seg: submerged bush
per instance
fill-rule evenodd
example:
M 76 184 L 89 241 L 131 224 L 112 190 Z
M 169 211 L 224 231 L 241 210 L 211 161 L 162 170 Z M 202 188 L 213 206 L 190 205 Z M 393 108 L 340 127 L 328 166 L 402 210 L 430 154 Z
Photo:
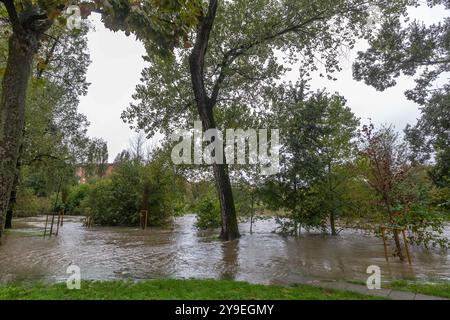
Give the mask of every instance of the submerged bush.
M 161 226 L 167 223 L 182 208 L 177 205 L 183 202 L 182 190 L 183 182 L 179 176 L 175 175 L 168 159 L 162 156 L 156 156 L 151 162 L 145 165 L 138 161 L 126 161 L 118 163 L 110 176 L 91 181 L 88 187 L 87 197 L 82 201 L 82 209 L 94 218 L 94 224 L 114 226 L 138 226 L 140 222 L 140 213 L 145 209 L 148 213 L 148 226 Z
M 30 188 L 20 188 L 18 192 L 17 198 L 17 202 L 15 206 L 15 215 L 18 217 L 26 217 L 40 215 L 50 213 L 52 208 L 52 203 L 50 197 L 40 197 L 34 194 L 34 191 Z
M 193 209 L 197 214 L 196 228 L 202 229 L 217 228 L 221 226 L 221 212 L 219 200 L 217 198 L 212 192 L 208 192 L 208 193 L 202 196 L 198 201 Z
M 71 187 L 68 194 L 67 199 L 65 206 L 65 213 L 69 215 L 80 215 L 83 213 L 82 210 L 81 205 L 83 201 L 87 196 L 89 192 L 89 186 L 86 184 L 82 184 Z
M 83 208 L 89 208 L 89 213 L 93 218 L 95 223 L 101 225 L 117 226 L 124 225 L 137 225 L 139 222 L 139 207 L 141 188 L 141 177 L 140 179 L 141 166 L 131 162 L 127 162 L 119 165 L 109 177 L 97 179 L 90 182 L 88 194 L 82 205 Z

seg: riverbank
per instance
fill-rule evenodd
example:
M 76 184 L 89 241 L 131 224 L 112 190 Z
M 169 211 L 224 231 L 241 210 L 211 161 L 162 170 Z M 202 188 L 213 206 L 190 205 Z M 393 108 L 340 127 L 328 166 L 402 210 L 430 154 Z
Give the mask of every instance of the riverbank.
M 397 280 L 388 284 L 388 287 L 394 290 L 416 293 L 417 294 L 421 294 L 445 298 L 450 299 L 450 283 L 438 282 L 440 283 L 424 283 L 411 281 L 401 280 Z
M 249 284 L 250 283 L 224 280 L 187 280 L 161 279 L 135 282 L 127 281 L 82 281 L 80 290 L 68 290 L 65 283 L 52 284 L 34 283 L 26 282 L 0 286 L 0 300 L 110 300 L 204 300 L 208 299 L 219 300 L 371 300 L 380 298 L 347 291 L 337 290 L 307 285 L 299 285 L 287 287 Z

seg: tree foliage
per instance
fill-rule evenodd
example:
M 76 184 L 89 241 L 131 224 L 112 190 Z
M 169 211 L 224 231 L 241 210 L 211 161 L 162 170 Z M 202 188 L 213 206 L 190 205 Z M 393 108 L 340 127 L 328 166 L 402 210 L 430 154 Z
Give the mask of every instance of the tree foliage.
M 420 175 L 421 171 L 410 162 L 408 155 L 409 150 L 407 144 L 399 140 L 398 134 L 390 127 L 385 127 L 375 132 L 373 125 L 364 126 L 361 133 L 362 153 L 368 164 L 367 171 L 365 176 L 369 185 L 375 192 L 375 198 L 378 202 L 377 204 L 384 217 L 380 222 L 392 228 L 406 228 L 412 231 L 411 240 L 416 243 L 426 245 L 437 245 L 446 246 L 448 241 L 440 237 L 443 231 L 442 213 L 435 210 L 430 204 L 430 184 Z M 398 255 L 403 258 L 398 232 L 393 233 Z
M 406 14 L 397 16 L 382 16 L 383 23 L 376 36 L 369 40 L 370 48 L 365 52 L 359 52 L 355 63 L 353 72 L 355 79 L 361 80 L 381 91 L 396 85 L 396 80 L 400 75 L 413 76 L 420 74 L 415 79 L 416 87 L 406 92 L 408 98 L 420 104 L 424 104 L 433 92 L 438 91 L 444 92 L 448 91 L 448 84 L 435 89 L 435 85 L 440 76 L 450 70 L 450 19 L 446 18 L 441 22 L 432 24 L 428 26 L 422 22 L 415 20 L 410 22 L 408 16 Z M 433 7 L 437 5 L 443 6 L 446 10 L 450 9 L 450 3 L 446 0 L 427 1 L 428 6 Z M 412 1 L 411 4 L 418 6 L 421 1 Z
M 345 104 L 345 99 L 337 94 L 330 95 L 323 91 L 309 92 L 306 81 L 300 81 L 296 85 L 280 86 L 273 102 L 275 111 L 272 120 L 276 126 L 282 128 L 281 173 L 267 184 L 268 194 L 273 187 L 279 192 L 269 196 L 268 200 L 289 212 L 289 221 L 282 220 L 290 226 L 300 226 L 319 227 L 326 229 L 328 219 L 332 235 L 336 233 L 336 220 L 343 215 L 346 204 L 343 198 L 344 182 L 351 178 L 347 167 L 354 158 L 356 150 L 355 142 L 356 132 L 359 121 Z M 295 234 L 298 228 L 291 229 Z M 284 229 L 290 229 L 285 224 Z

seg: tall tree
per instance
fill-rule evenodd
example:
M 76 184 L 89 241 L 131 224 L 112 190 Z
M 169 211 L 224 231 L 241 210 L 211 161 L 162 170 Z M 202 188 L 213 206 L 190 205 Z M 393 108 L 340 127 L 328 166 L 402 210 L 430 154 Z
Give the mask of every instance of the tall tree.
M 88 142 L 87 146 L 85 163 L 86 177 L 94 176 L 103 177 L 106 173 L 108 162 L 108 151 L 107 142 L 100 138 L 93 138 Z
M 216 89 L 217 93 L 213 92 L 211 96 L 207 92 L 204 81 L 204 74 L 205 58 L 208 46 L 209 39 L 216 15 L 218 4 L 218 0 L 210 0 L 207 14 L 201 17 L 197 32 L 195 43 L 189 58 L 189 62 L 192 85 L 198 113 L 202 122 L 204 130 L 215 129 L 217 128 L 213 113 L 213 108 L 217 101 L 217 96 L 219 88 Z M 214 163 L 213 168 L 221 206 L 222 230 L 220 235 L 223 240 L 232 240 L 240 236 L 238 228 L 235 208 L 230 180 L 226 165 L 222 164 Z
M 274 200 L 282 207 L 291 211 L 291 218 L 289 223 L 294 225 L 293 232 L 297 232 L 296 225 L 301 224 L 312 227 L 318 226 L 324 228 L 327 223 L 332 235 L 337 235 L 336 221 L 342 214 L 345 205 L 342 196 L 342 190 L 343 182 L 349 177 L 344 174 L 343 168 L 353 160 L 356 154 L 356 141 L 358 120 L 347 106 L 344 98 L 336 94 L 332 95 L 328 94 L 324 91 L 312 92 L 308 91 L 307 81 L 303 80 L 294 85 L 281 85 L 274 94 L 274 113 L 272 117 L 277 126 L 281 128 L 282 144 L 282 172 L 272 182 L 284 196 Z
M 86 130 L 88 123 L 85 117 L 77 112 L 79 97 L 87 92 L 88 85 L 85 75 L 90 62 L 87 50 L 87 36 L 88 27 L 83 24 L 80 30 L 73 31 L 57 26 L 51 27 L 41 41 L 41 46 L 33 59 L 32 70 L 32 77 L 28 84 L 26 102 L 24 133 L 16 168 L 15 176 L 6 217 L 6 228 L 10 228 L 20 181 L 20 169 L 24 167 L 30 167 L 29 172 L 39 173 L 42 178 L 44 173 L 43 167 L 55 165 L 56 160 L 74 163 L 80 158 L 80 153 L 87 141 Z M 7 40 L 12 31 L 9 26 L 5 25 L 4 33 L 0 34 L 0 42 L 7 44 Z M 3 66 L 6 61 L 6 56 L 1 56 L 0 65 Z M 0 71 L 0 80 L 4 77 Z
M 10 195 L 12 189 L 23 131 L 25 111 L 26 92 L 34 55 L 38 50 L 42 37 L 58 18 L 63 18 L 62 14 L 70 2 L 65 0 L 49 1 L 37 1 L 25 0 L 21 1 L 1 0 L 4 5 L 10 25 L 13 31 L 9 39 L 8 58 L 2 85 L 2 95 L 0 101 L 0 236 L 3 229 Z M 84 17 L 94 11 L 100 12 L 106 26 L 114 30 L 123 30 L 128 33 L 134 33 L 138 39 L 147 39 L 153 52 L 166 53 L 180 42 L 180 39 L 196 21 L 198 4 L 197 0 L 191 0 L 181 3 L 177 1 L 168 1 L 153 3 L 145 1 L 111 0 L 97 0 L 92 2 L 88 1 L 75 1 L 71 4 L 79 4 L 81 13 Z
M 5 223 L 5 216 L 9 201 L 10 194 L 13 186 L 23 131 L 25 112 L 25 106 L 26 92 L 31 71 L 33 56 L 37 51 L 41 35 L 47 31 L 51 24 L 47 19 L 43 19 L 42 15 L 34 8 L 30 8 L 19 15 L 17 8 L 12 0 L 2 0 L 6 8 L 13 32 L 9 40 L 9 49 L 8 58 L 3 80 L 2 89 L 2 94 L 0 102 L 0 237 Z
M 317 61 L 321 62 L 328 73 L 339 70 L 338 55 L 340 45 L 353 46 L 357 37 L 368 33 L 372 30 L 366 27 L 367 19 L 374 6 L 378 8 L 386 15 L 398 15 L 410 1 L 338 1 L 324 0 L 311 2 L 291 0 L 278 1 L 272 0 L 256 0 L 251 2 L 242 0 L 229 1 L 209 0 L 203 9 L 195 35 L 186 42 L 186 49 L 180 49 L 174 59 L 164 60 L 148 57 L 151 66 L 143 71 L 144 85 L 138 85 L 135 99 L 139 102 L 131 105 L 122 116 L 124 120 L 150 134 L 159 129 L 166 131 L 191 125 L 193 119 L 200 117 L 205 130 L 222 126 L 217 120 L 218 109 L 226 109 L 237 106 L 250 110 L 254 117 L 263 114 L 270 106 L 265 97 L 265 91 L 273 86 L 278 79 L 286 73 L 287 69 L 280 60 L 280 52 L 284 52 L 284 58 L 291 63 L 299 62 L 303 71 L 317 70 Z M 232 239 L 239 236 L 227 165 L 215 165 L 213 169 L 220 198 L 223 229 L 221 235 L 223 239 Z
M 355 140 L 357 133 L 358 120 L 348 107 L 345 106 L 345 99 L 337 95 L 329 97 L 324 94 L 317 96 L 317 106 L 320 111 L 320 118 L 316 120 L 321 129 L 318 137 L 319 149 L 318 151 L 320 162 L 323 166 L 323 173 L 321 181 L 318 184 L 318 192 L 321 200 L 320 202 L 322 209 L 328 216 L 330 229 L 332 235 L 337 235 L 336 220 L 343 215 L 345 207 L 345 200 L 342 198 L 345 180 L 352 178 L 348 171 L 345 167 L 353 161 L 356 154 L 356 149 Z

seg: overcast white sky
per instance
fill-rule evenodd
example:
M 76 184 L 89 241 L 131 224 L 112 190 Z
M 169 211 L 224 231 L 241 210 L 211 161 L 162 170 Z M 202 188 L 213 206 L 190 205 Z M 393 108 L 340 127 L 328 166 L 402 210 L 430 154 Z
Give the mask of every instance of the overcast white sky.
M 146 54 L 143 45 L 132 36 L 127 37 L 121 32 L 115 33 L 104 28 L 98 16 L 93 15 L 92 20 L 96 30 L 90 32 L 88 36 L 92 63 L 89 68 L 87 78 L 91 85 L 87 96 L 81 98 L 80 111 L 86 115 L 91 124 L 88 134 L 93 137 L 101 137 L 108 142 L 110 161 L 122 150 L 128 148 L 130 138 L 135 134 L 120 118 L 121 112 L 130 104 L 135 87 L 139 82 L 141 71 L 146 65 L 141 57 Z M 364 123 L 369 116 L 375 124 L 386 123 L 393 123 L 397 129 L 401 130 L 409 123 L 414 123 L 419 114 L 418 106 L 405 98 L 404 91 L 414 86 L 413 80 L 405 78 L 400 79 L 397 86 L 383 92 L 379 92 L 361 82 L 353 81 L 351 66 L 357 50 L 354 50 L 342 63 L 343 70 L 337 77 L 339 81 L 330 81 L 317 77 L 312 80 L 312 90 L 320 89 L 326 87 L 329 92 L 338 92 L 346 98 L 349 106 Z M 425 8 L 416 8 L 411 10 L 411 16 L 427 23 L 442 21 L 446 11 L 440 7 L 431 9 Z M 294 71 L 288 78 L 294 82 L 296 76 Z

